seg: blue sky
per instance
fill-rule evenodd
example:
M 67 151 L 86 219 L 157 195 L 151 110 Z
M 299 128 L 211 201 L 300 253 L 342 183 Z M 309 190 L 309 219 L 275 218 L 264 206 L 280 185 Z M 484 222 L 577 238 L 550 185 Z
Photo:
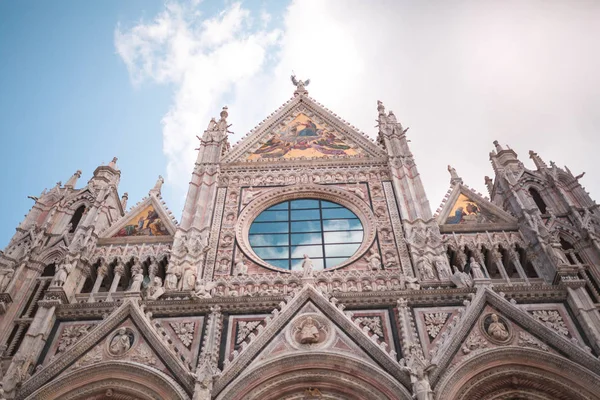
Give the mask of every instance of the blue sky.
M 116 156 L 122 172 L 119 193 L 128 192 L 130 206 L 145 196 L 160 174 L 164 176 L 163 197 L 179 220 L 195 156 L 198 136 L 223 105 L 229 106 L 234 142 L 293 95 L 289 77 L 293 69 L 301 79 L 311 78 L 310 95 L 370 135 L 375 135 L 376 100 L 382 100 L 410 130 L 411 145 L 434 211 L 450 184 L 446 166 L 451 163 L 468 184 L 484 193 L 483 175 L 493 175 L 487 158 L 495 139 L 514 148 L 528 167 L 533 167 L 526 153 L 534 149 L 544 158 L 570 167 L 574 173 L 588 172 L 581 181 L 596 198 L 600 197 L 600 166 L 595 161 L 595 151 L 600 145 L 600 74 L 596 38 L 600 36 L 600 2 L 589 0 L 574 2 L 468 0 L 419 2 L 405 0 L 364 2 L 360 0 L 222 1 L 0 1 L 0 175 L 4 188 L 0 201 L 0 248 L 6 244 L 33 203 L 26 198 L 69 178 L 78 168 L 84 172 L 78 186 L 83 187 L 96 167 Z

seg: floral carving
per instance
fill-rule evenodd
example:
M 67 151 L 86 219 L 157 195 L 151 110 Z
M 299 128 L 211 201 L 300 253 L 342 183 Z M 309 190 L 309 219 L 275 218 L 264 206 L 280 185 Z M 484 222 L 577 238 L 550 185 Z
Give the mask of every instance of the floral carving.
M 62 353 L 68 349 L 76 343 L 83 337 L 88 334 L 88 332 L 92 325 L 88 324 L 84 325 L 69 326 L 64 329 L 61 335 L 60 339 L 58 343 L 57 353 Z
M 532 312 L 533 317 L 537 320 L 553 330 L 562 335 L 569 337 L 569 331 L 564 322 L 562 317 L 558 311 L 554 310 L 536 310 Z
M 469 336 L 465 342 L 462 347 L 462 351 L 464 354 L 468 354 L 475 350 L 487 348 L 488 342 L 477 332 L 472 332 Z
M 527 347 L 539 349 L 545 351 L 549 351 L 548 346 L 541 342 L 530 334 L 526 332 L 522 331 L 519 334 L 518 345 L 523 347 Z
M 435 339 L 446 322 L 448 317 L 448 313 L 443 313 L 426 313 L 424 316 L 425 326 L 428 333 L 431 339 Z
M 138 346 L 138 348 L 133 352 L 131 356 L 131 360 L 142 364 L 147 365 L 154 366 L 157 361 L 152 352 L 145 346 Z
M 74 369 L 80 368 L 100 362 L 103 358 L 102 350 L 100 346 L 96 346 L 77 361 L 74 366 Z
M 259 321 L 238 321 L 238 329 L 236 339 L 236 344 L 240 344 L 260 325 L 262 321 L 258 320 Z
M 192 343 L 193 339 L 193 335 L 195 328 L 195 322 L 175 322 L 170 324 L 171 328 L 173 329 L 177 336 L 185 346 L 189 349 Z
M 371 331 L 379 337 L 382 338 L 384 337 L 382 326 L 381 319 L 382 318 L 378 317 L 373 316 L 375 317 L 361 317 L 361 320 L 364 325 L 368 326 Z

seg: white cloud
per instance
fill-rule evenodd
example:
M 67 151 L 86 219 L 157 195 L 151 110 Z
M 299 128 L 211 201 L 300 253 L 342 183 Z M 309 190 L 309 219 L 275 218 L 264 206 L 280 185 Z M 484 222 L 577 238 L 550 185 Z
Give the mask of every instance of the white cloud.
M 293 0 L 282 17 L 269 10 L 252 12 L 235 3 L 218 15 L 207 19 L 189 6 L 170 4 L 155 20 L 116 34 L 116 45 L 135 82 L 150 80 L 177 85 L 173 107 L 164 119 L 164 149 L 169 161 L 169 180 L 182 187 L 187 183 L 193 164 L 195 137 L 219 110 L 224 97 L 229 101 L 235 141 L 292 95 L 289 75 L 293 69 L 301 79 L 311 78 L 310 95 L 369 134 L 375 135 L 376 100 L 381 100 L 410 129 L 408 137 L 434 211 L 450 183 L 446 165 L 451 163 L 468 184 L 484 191 L 483 175 L 493 175 L 487 159 L 494 138 L 513 147 L 528 166 L 527 151 L 533 149 L 546 159 L 569 165 L 574 172 L 588 171 L 584 181 L 595 196 L 600 196 L 600 168 L 591 157 L 600 144 L 598 109 L 600 105 L 600 61 L 594 39 L 600 35 L 600 3 L 590 1 L 551 3 L 542 0 L 472 1 L 437 2 L 334 0 Z M 283 21 L 283 34 L 267 28 L 270 14 L 271 23 Z

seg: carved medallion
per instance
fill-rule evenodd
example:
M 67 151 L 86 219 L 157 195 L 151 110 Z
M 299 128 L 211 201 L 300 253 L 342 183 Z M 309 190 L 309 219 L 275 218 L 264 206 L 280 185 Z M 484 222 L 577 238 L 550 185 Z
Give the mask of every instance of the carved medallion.
M 509 322 L 503 317 L 495 313 L 490 313 L 483 316 L 480 320 L 480 328 L 487 339 L 496 344 L 508 344 L 512 339 L 513 333 Z
M 333 337 L 332 328 L 328 320 L 319 314 L 313 313 L 299 315 L 290 325 L 287 332 L 288 341 L 295 347 L 302 349 L 312 349 L 326 347 L 330 342 Z
M 135 340 L 135 334 L 129 328 L 121 327 L 110 336 L 110 338 L 107 342 L 107 350 L 110 355 L 117 357 L 123 356 L 125 354 L 132 348 Z

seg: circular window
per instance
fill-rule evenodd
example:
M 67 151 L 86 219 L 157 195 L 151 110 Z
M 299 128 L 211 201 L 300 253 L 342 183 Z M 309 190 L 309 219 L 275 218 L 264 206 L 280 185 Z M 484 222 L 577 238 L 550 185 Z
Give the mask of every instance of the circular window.
M 267 263 L 277 267 L 289 270 L 300 270 L 304 254 L 309 256 L 313 262 L 315 269 L 331 268 L 340 265 L 354 254 L 359 248 L 363 240 L 364 232 L 362 223 L 355 213 L 340 204 L 328 201 L 315 199 L 300 199 L 278 203 L 263 211 L 255 218 L 250 227 L 248 237 L 252 250 Z

